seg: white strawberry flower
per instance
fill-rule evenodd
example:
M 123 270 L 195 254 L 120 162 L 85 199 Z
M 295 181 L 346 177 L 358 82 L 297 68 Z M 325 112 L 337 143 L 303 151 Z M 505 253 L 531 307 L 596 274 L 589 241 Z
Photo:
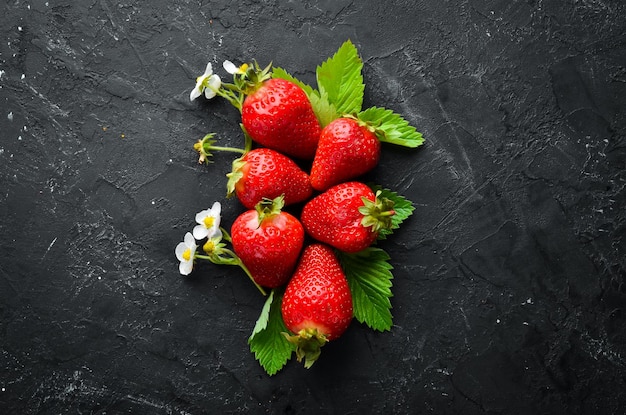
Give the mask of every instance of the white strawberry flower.
M 232 75 L 241 74 L 245 74 L 247 70 L 249 65 L 245 63 L 238 67 L 235 64 L 228 60 L 227 60 L 223 62 L 223 67 L 226 71 L 227 72 Z
M 221 211 L 221 206 L 220 202 L 215 202 L 210 209 L 204 210 L 196 214 L 195 219 L 198 224 L 193 228 L 193 235 L 195 239 L 200 240 L 206 238 L 221 238 L 222 234 L 220 229 Z
M 185 275 L 190 274 L 193 268 L 193 263 L 195 254 L 197 247 L 196 242 L 193 236 L 190 232 L 187 232 L 184 237 L 184 241 L 179 243 L 176 247 L 175 252 L 177 258 L 180 262 L 179 269 L 180 274 Z
M 190 100 L 193 101 L 204 93 L 205 97 L 208 99 L 215 97 L 221 86 L 221 79 L 217 74 L 213 74 L 212 67 L 211 63 L 208 63 L 205 70 L 204 74 L 200 76 L 196 79 L 196 84 L 194 88 L 190 94 Z

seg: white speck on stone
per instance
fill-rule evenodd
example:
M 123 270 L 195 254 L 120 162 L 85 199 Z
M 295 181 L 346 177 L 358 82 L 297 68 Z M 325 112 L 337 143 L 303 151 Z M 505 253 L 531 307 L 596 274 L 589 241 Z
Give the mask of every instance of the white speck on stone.
M 22 80 L 25 79 L 25 74 L 22 74 L 21 77 Z
M 21 26 L 18 26 L 18 31 L 22 32 L 21 31 L 23 30 Z
M 22 136 L 20 136 L 22 135 L 18 136 L 17 140 L 18 138 L 18 141 L 22 141 Z
M 9 121 L 13 121 L 13 115 L 12 111 L 7 114 L 7 118 Z
M 496 323 L 499 324 L 500 324 L 501 320 L 500 319 L 496 319 Z

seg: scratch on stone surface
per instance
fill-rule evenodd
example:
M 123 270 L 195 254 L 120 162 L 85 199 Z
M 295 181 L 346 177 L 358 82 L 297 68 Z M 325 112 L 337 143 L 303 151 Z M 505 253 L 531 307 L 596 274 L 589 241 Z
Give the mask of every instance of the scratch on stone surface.
M 136 46 L 130 37 L 126 32 L 123 26 L 116 24 L 111 11 L 106 1 L 107 0 L 102 0 L 100 3 L 105 11 L 110 22 L 114 29 L 118 30 L 128 42 L 133 52 L 140 64 L 141 69 L 145 76 L 147 81 L 153 84 L 153 80 L 147 64 L 138 50 Z M 120 37 L 113 36 L 116 41 L 118 41 Z
M 49 252 L 52 247 L 55 243 L 57 241 L 58 237 L 55 237 L 49 245 L 47 249 L 41 259 L 43 260 Z

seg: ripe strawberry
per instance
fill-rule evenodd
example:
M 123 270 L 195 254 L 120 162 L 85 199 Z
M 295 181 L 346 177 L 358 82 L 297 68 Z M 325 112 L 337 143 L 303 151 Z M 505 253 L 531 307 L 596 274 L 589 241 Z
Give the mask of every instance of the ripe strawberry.
M 259 148 L 252 150 L 233 162 L 233 171 L 227 175 L 229 178 L 227 186 L 229 195 L 235 193 L 240 201 L 247 209 L 251 209 L 264 198 L 273 199 L 283 194 L 285 205 L 301 202 L 308 199 L 312 194 L 313 190 L 310 183 L 308 174 L 299 168 L 295 162 L 286 156 L 274 150 L 266 148 Z
M 321 128 L 307 95 L 299 86 L 289 81 L 277 78 L 265 80 L 261 79 L 260 86 L 248 94 L 242 105 L 242 126 L 251 139 L 261 145 L 281 152 L 294 157 L 305 159 L 313 159 L 316 150 Z
M 352 118 L 338 118 L 327 125 L 321 132 L 317 149 L 312 166 L 310 177 L 313 188 L 319 191 L 323 191 L 334 185 L 357 177 L 371 170 L 378 164 L 381 148 L 381 144 L 378 138 L 367 126 Z
M 329 246 L 321 244 L 313 244 L 305 248 L 292 278 L 287 285 L 281 305 L 281 313 L 286 327 L 293 335 L 285 334 L 286 338 L 296 345 L 296 354 L 299 362 L 305 358 L 305 367 L 309 368 L 317 359 L 320 354 L 320 347 L 329 341 L 336 339 L 342 335 L 348 327 L 353 317 L 353 304 L 350 289 L 344 273 L 334 252 Z
M 318 241 L 326 243 L 342 251 L 352 253 L 360 251 L 371 245 L 377 239 L 379 229 L 392 227 L 391 216 L 396 213 L 392 210 L 393 202 L 386 198 L 379 198 L 379 194 L 375 194 L 368 186 L 360 182 L 353 181 L 336 185 L 307 202 L 302 210 L 301 221 L 306 232 Z
M 248 270 L 252 278 L 258 285 L 270 288 L 274 288 L 285 284 L 292 274 L 304 242 L 304 230 L 297 218 L 286 212 L 281 211 L 283 204 L 282 197 L 278 197 L 273 200 L 265 199 L 258 204 L 254 210 L 249 210 L 241 214 L 233 223 L 231 229 L 231 235 L 233 250 Z

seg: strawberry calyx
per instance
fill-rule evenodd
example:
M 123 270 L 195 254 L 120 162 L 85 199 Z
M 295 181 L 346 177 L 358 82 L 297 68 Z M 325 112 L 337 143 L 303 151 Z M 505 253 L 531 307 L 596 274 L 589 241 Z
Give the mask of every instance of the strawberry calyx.
M 362 197 L 363 205 L 358 210 L 363 216 L 361 223 L 362 226 L 367 227 L 371 227 L 372 232 L 377 232 L 383 229 L 391 229 L 392 225 L 392 216 L 395 215 L 395 211 L 393 210 L 394 202 L 388 198 L 380 196 L 382 192 L 378 190 L 375 195 L 375 200 L 373 201 L 365 197 Z
M 270 220 L 274 217 L 280 214 L 284 205 L 284 196 L 282 195 L 272 199 L 266 198 L 264 197 L 261 201 L 256 204 L 255 209 L 258 214 L 259 228 L 264 221 Z
M 240 71 L 242 72 L 234 74 L 234 82 L 237 88 L 245 95 L 250 95 L 262 86 L 265 81 L 269 80 L 272 76 L 271 67 L 272 69 L 272 63 L 268 64 L 265 68 L 261 68 L 257 62 L 253 60 L 253 63 L 246 66 L 245 70 Z
M 227 184 L 227 197 L 231 197 L 235 192 L 237 183 L 244 177 L 246 168 L 247 162 L 240 157 L 236 159 L 232 162 L 232 171 L 226 174 L 228 179 Z
M 375 125 L 371 122 L 360 119 L 357 115 L 351 114 L 344 114 L 341 118 L 346 118 L 354 120 L 361 127 L 366 129 L 370 132 L 374 134 L 379 138 L 380 138 L 381 131 L 379 130 L 377 125 Z
M 241 112 L 245 97 L 253 93 L 262 86 L 264 82 L 272 77 L 271 70 L 272 66 L 271 62 L 266 68 L 261 68 L 257 62 L 253 61 L 251 64 L 245 63 L 237 68 L 233 68 L 233 83 L 221 83 L 221 87 L 217 92 L 218 95 L 224 98 L 228 101 Z
M 327 337 L 316 328 L 307 328 L 299 331 L 298 334 L 293 335 L 283 332 L 283 336 L 292 344 L 296 346 L 296 353 L 297 361 L 301 363 L 304 359 L 304 367 L 308 369 L 315 363 L 321 354 L 321 347 L 327 343 L 328 341 Z

